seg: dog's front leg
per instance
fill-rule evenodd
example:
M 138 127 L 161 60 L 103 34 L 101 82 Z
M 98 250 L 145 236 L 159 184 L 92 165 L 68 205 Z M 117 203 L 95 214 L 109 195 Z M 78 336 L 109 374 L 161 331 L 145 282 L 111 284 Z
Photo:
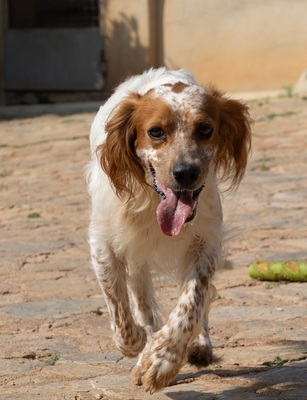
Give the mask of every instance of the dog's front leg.
M 112 251 L 108 249 L 98 250 L 92 245 L 92 260 L 98 281 L 102 289 L 112 321 L 111 325 L 114 333 L 114 340 L 119 350 L 125 355 L 129 357 L 135 356 L 141 352 L 146 342 L 146 334 L 144 329 L 135 323 L 131 312 L 127 288 L 126 277 L 126 269 L 124 264 L 116 258 Z
M 177 305 L 170 315 L 167 324 L 162 329 L 153 335 L 151 341 L 147 345 L 142 356 L 141 380 L 146 390 L 152 393 L 163 388 L 174 379 L 185 360 L 188 346 L 191 341 L 201 332 L 203 317 L 205 310 L 205 300 L 214 266 L 211 257 L 203 255 L 197 263 L 190 267 L 183 280 L 182 291 L 178 301 Z

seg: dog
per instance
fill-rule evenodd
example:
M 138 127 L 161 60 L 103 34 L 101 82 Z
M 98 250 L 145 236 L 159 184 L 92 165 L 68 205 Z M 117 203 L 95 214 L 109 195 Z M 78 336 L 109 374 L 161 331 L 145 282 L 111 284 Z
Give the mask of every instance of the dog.
M 223 247 L 224 230 L 218 182 L 229 181 L 228 188 L 236 188 L 244 175 L 251 145 L 250 119 L 248 107 L 239 101 L 228 98 L 211 83 L 205 88 L 198 84 L 190 73 L 184 70 L 171 71 L 163 67 L 132 77 L 120 84 L 96 115 L 91 128 L 90 139 L 92 157 L 87 169 L 88 192 L 91 199 L 91 212 L 89 230 L 89 241 L 92 263 L 109 311 L 115 343 L 124 356 L 140 356 L 132 372 L 132 381 L 151 393 L 162 389 L 173 380 L 185 362 L 198 366 L 207 366 L 212 360 L 212 351 L 208 327 L 208 311 L 215 287 L 211 283 L 215 270 L 224 262 Z M 176 274 L 181 286 L 177 303 L 164 325 L 154 292 L 151 270 L 166 274 Z

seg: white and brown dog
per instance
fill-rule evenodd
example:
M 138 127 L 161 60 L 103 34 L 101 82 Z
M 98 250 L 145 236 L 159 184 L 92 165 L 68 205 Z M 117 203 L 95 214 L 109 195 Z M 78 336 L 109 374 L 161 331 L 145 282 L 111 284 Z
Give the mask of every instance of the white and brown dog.
M 238 101 L 227 98 L 212 85 L 205 89 L 196 83 L 191 74 L 184 70 L 171 71 L 161 67 L 131 78 L 119 86 L 107 102 L 100 109 L 93 123 L 90 135 L 92 158 L 87 170 L 88 188 L 92 203 L 89 233 L 92 262 L 110 314 L 116 345 L 125 356 L 140 355 L 132 374 L 135 383 L 144 385 L 145 389 L 153 393 L 171 382 L 185 361 L 200 366 L 207 365 L 212 359 L 212 351 L 208 331 L 208 312 L 213 289 L 211 281 L 217 267 L 223 261 L 222 246 L 223 235 L 222 212 L 216 178 L 230 181 L 230 187 L 236 187 L 244 175 L 250 146 L 250 124 L 247 106 Z M 163 273 L 175 273 L 180 280 L 181 290 L 177 304 L 163 325 L 153 288 L 151 270 Z

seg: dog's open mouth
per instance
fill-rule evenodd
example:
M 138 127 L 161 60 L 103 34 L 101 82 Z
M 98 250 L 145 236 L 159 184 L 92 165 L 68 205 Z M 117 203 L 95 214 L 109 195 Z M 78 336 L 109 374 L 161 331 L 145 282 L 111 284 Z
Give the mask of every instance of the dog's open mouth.
M 190 190 L 174 191 L 163 184 L 156 175 L 154 170 L 152 167 L 153 183 L 154 189 L 161 199 L 161 201 L 157 208 L 157 219 L 163 233 L 169 236 L 177 236 L 180 232 L 185 223 L 193 220 L 196 214 L 197 202 L 199 195 L 203 189 L 204 185 L 194 191 Z

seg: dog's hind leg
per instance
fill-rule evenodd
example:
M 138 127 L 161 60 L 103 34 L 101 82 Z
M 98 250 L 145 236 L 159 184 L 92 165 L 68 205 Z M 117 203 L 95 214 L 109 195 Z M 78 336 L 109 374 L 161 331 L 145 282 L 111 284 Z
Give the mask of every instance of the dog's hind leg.
M 162 325 L 162 319 L 158 304 L 155 295 L 151 276 L 148 265 L 140 267 L 129 268 L 128 286 L 130 295 L 134 306 L 134 315 L 137 322 L 144 327 L 146 331 L 149 335 L 153 332 L 157 331 Z
M 140 385 L 142 384 L 142 358 L 144 352 L 150 343 L 152 334 L 162 327 L 162 318 L 154 292 L 153 284 L 148 265 L 145 265 L 139 268 L 134 267 L 129 274 L 128 283 L 130 294 L 134 304 L 134 315 L 137 322 L 145 329 L 147 336 L 147 345 L 144 350 L 140 355 L 137 363 L 132 371 L 132 380 L 135 384 Z
M 209 320 L 208 316 L 210 308 L 210 304 L 216 294 L 216 290 L 214 286 L 210 283 L 209 289 L 206 295 L 204 317 L 202 331 L 195 339 L 191 344 L 188 350 L 188 361 L 189 363 L 198 367 L 204 367 L 209 365 L 213 360 L 212 346 L 209 334 Z

